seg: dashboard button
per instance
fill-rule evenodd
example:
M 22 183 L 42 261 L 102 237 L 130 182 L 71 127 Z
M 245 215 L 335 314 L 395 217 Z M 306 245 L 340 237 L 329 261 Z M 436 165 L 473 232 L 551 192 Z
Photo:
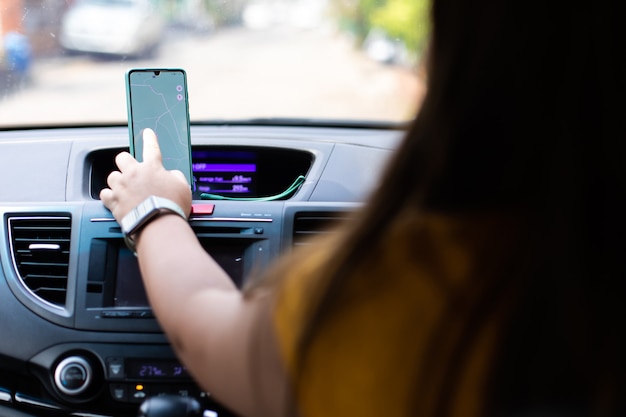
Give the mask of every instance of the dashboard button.
M 174 389 L 174 394 L 185 397 L 198 397 L 200 393 L 199 389 L 194 386 L 190 385 L 182 385 L 184 386 L 179 386 Z
M 92 370 L 91 366 L 87 360 L 80 356 L 71 356 L 62 360 L 57 366 L 54 373 L 54 379 L 56 386 L 63 394 L 70 395 L 78 395 L 87 390 L 91 382 L 92 376 Z
M 148 396 L 149 392 L 148 388 L 143 384 L 134 384 L 136 385 L 132 386 L 129 394 L 129 397 L 132 402 L 142 402 Z
M 192 204 L 192 209 L 191 214 L 194 215 L 211 215 L 213 214 L 215 205 L 211 204 Z
M 119 379 L 124 377 L 125 370 L 124 369 L 124 363 L 123 359 L 119 358 L 106 358 L 107 365 L 108 377 L 112 379 Z
M 137 318 L 154 318 L 154 317 L 153 313 L 149 310 L 142 310 L 140 311 L 133 311 L 132 313 L 132 317 Z
M 128 385 L 122 384 L 111 384 L 110 388 L 110 392 L 113 399 L 117 401 L 128 401 Z
M 101 317 L 106 318 L 128 318 L 132 317 L 133 313 L 134 312 L 128 311 L 114 311 L 106 310 L 101 312 Z

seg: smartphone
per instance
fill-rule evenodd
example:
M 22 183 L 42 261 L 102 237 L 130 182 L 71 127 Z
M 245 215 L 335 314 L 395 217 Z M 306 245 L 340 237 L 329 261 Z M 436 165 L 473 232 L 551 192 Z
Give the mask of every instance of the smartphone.
M 179 170 L 183 172 L 192 190 L 195 188 L 192 167 L 186 71 L 182 69 L 174 68 L 139 68 L 127 70 L 126 75 L 126 85 L 128 120 L 130 143 L 130 152 L 138 161 L 142 161 L 143 147 L 142 133 L 145 128 L 150 128 L 155 131 L 158 139 L 163 159 L 163 165 L 168 170 Z

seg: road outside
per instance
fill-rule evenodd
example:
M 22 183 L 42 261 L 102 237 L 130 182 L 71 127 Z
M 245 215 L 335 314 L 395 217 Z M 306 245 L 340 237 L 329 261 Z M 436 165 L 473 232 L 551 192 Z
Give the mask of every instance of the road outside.
M 126 122 L 124 72 L 130 67 L 183 67 L 188 73 L 191 120 L 238 119 L 252 117 L 294 117 L 348 119 L 405 120 L 413 116 L 422 87 L 414 73 L 404 68 L 386 65 L 375 62 L 353 47 L 346 38 L 332 31 L 297 30 L 292 28 L 279 27 L 265 30 L 230 28 L 202 36 L 186 33 L 170 32 L 154 58 L 122 61 L 84 56 L 61 57 L 41 59 L 34 64 L 30 83 L 16 91 L 0 96 L 0 125 L 46 124 L 104 122 Z

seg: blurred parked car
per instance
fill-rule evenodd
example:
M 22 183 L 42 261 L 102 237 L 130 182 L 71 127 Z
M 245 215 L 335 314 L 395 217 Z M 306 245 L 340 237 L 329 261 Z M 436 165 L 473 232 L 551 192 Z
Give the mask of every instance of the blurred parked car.
M 15 32 L 8 32 L 3 37 L 0 32 L 0 92 L 13 89 L 21 86 L 27 81 L 32 61 L 32 50 L 30 42 L 25 35 Z
M 79 0 L 74 6 L 69 9 L 63 20 L 60 42 L 63 47 L 70 51 L 135 56 L 148 55 L 153 52 L 161 40 L 164 30 L 164 20 L 148 0 Z
M 386 64 L 406 64 L 408 59 L 408 52 L 405 44 L 401 41 L 390 37 L 383 31 L 379 29 L 373 29 L 369 31 L 363 43 L 362 47 L 366 55 L 378 62 Z

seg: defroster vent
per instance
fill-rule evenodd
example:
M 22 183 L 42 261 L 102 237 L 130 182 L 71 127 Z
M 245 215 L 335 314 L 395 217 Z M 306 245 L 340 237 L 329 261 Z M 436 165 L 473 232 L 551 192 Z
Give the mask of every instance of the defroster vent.
M 294 247 L 308 245 L 308 240 L 316 236 L 332 232 L 332 227 L 349 218 L 351 214 L 350 212 L 335 211 L 337 212 L 299 212 L 295 213 L 292 240 Z
M 37 297 L 56 306 L 65 306 L 68 276 L 71 223 L 70 217 L 13 217 L 8 219 L 13 262 L 19 277 L 25 286 Z

